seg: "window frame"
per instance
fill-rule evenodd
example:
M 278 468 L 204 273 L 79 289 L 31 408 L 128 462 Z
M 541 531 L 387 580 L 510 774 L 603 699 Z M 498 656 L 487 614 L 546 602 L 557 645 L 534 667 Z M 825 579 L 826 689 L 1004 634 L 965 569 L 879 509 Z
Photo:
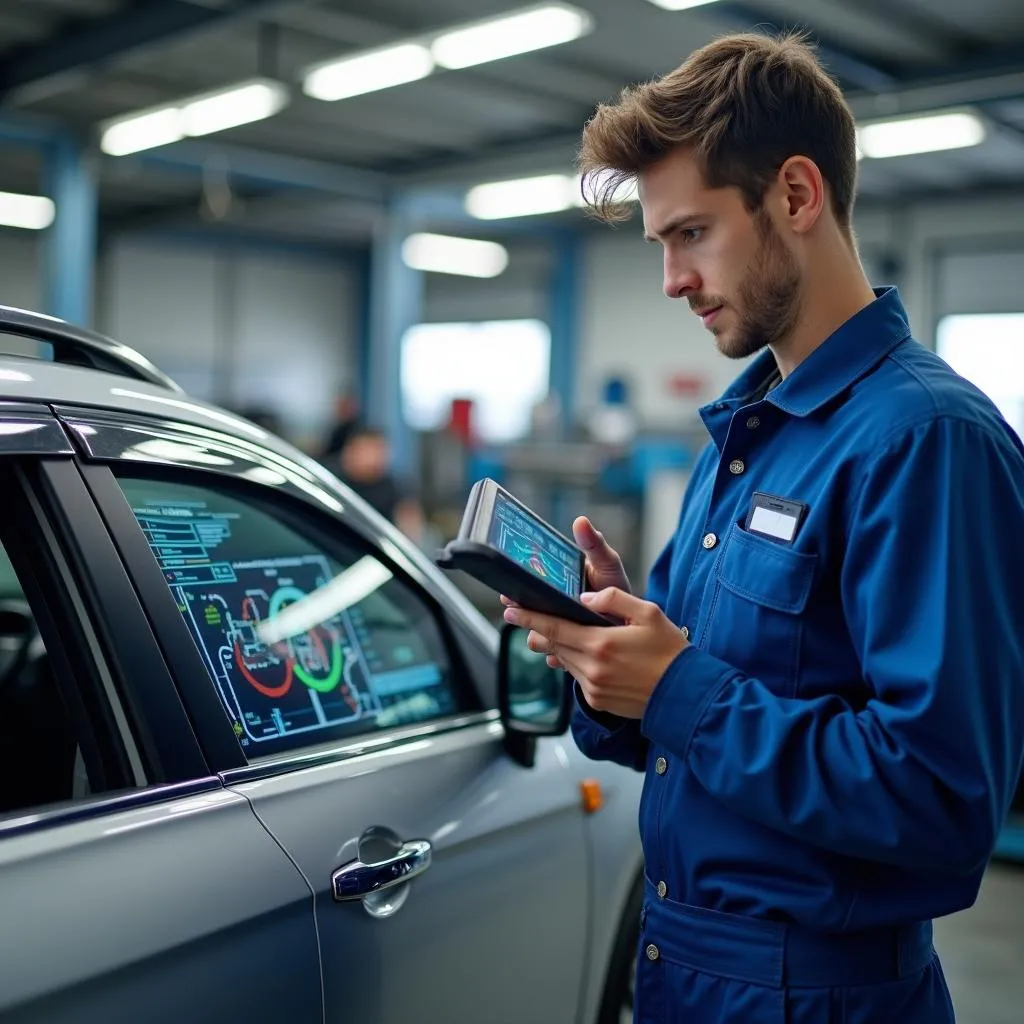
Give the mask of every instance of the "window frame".
M 82 480 L 72 444 L 52 412 L 44 406 L 0 404 L 0 421 L 30 423 L 39 429 L 27 437 L 16 434 L 0 436 L 0 475 L 6 486 L 4 540 L 16 530 L 18 543 L 6 545 L 11 564 L 30 606 L 92 782 L 100 788 L 82 798 L 13 809 L 0 817 L 0 840 L 94 818 L 219 787 L 221 781 L 211 776 L 195 745 L 175 727 L 188 724 L 182 709 L 158 742 L 137 729 L 140 714 L 145 718 L 153 707 L 177 696 L 166 668 L 151 661 L 153 636 L 127 578 L 109 570 L 120 565 L 97 509 Z M 133 654 L 147 674 L 145 692 L 134 686 L 122 668 Z
M 376 543 L 340 516 L 331 516 L 304 496 L 285 489 L 240 479 L 230 473 L 198 467 L 128 460 L 83 466 L 83 475 L 108 524 L 170 666 L 199 741 L 212 769 L 231 782 L 267 777 L 315 765 L 345 759 L 497 719 L 498 711 L 489 707 L 446 607 Z M 340 529 L 351 546 L 380 560 L 432 617 L 450 662 L 453 684 L 467 710 L 427 721 L 302 745 L 296 749 L 249 760 L 233 731 L 207 667 L 118 481 L 118 477 L 142 478 L 154 482 L 163 480 L 207 488 L 244 502 L 282 522 L 331 556 Z

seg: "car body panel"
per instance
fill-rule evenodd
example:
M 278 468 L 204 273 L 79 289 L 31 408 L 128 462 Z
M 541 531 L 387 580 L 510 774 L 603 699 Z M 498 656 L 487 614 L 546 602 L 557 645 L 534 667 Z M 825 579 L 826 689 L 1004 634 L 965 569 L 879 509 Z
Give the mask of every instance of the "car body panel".
M 586 837 L 577 781 L 559 742 L 546 743 L 532 769 L 512 763 L 502 748 L 500 724 L 489 723 L 338 762 L 234 786 L 251 801 L 259 817 L 293 857 L 316 892 L 318 925 L 325 963 L 325 1002 L 327 1024 L 398 1023 L 423 1018 L 454 1024 L 502 1024 L 575 1021 L 586 952 L 586 928 L 589 893 Z M 375 921 L 358 901 L 339 903 L 332 898 L 331 873 L 357 858 L 360 835 L 383 826 L 404 842 L 425 838 L 432 846 L 432 866 L 411 882 L 405 903 L 390 918 Z
M 0 835 L 0 1018 L 8 1024 L 145 1020 L 148 1024 L 236 1020 L 312 1024 L 322 1019 L 319 955 L 309 889 L 297 870 L 255 818 L 247 801 L 213 781 L 213 788 L 126 810 L 104 810 L 102 799 L 86 819 L 47 826 L 45 814 L 36 822 L 6 821 Z

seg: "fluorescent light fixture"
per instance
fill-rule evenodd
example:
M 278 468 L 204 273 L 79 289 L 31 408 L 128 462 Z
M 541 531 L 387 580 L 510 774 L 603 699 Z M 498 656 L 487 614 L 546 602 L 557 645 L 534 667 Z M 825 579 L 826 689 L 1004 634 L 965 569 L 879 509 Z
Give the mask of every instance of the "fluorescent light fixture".
M 984 140 L 986 133 L 984 124 L 980 117 L 971 111 L 949 111 L 945 112 L 866 123 L 857 129 L 857 144 L 859 153 L 865 158 L 880 159 L 977 146 Z
M 402 257 L 407 266 L 417 270 L 482 278 L 492 278 L 501 274 L 508 265 L 508 252 L 502 245 L 494 242 L 425 233 L 418 233 L 407 237 L 402 244 Z
M 429 75 L 434 70 L 434 61 L 428 48 L 421 43 L 402 43 L 315 66 L 307 70 L 302 87 L 307 95 L 324 101 L 334 101 L 413 82 Z
M 439 34 L 434 38 L 431 49 L 434 59 L 439 66 L 450 69 L 459 69 L 569 42 L 589 32 L 594 24 L 591 16 L 586 12 L 562 3 L 542 4 L 511 14 L 490 18 Z
M 550 174 L 541 176 L 482 184 L 469 190 L 465 202 L 466 211 L 478 219 L 504 219 L 553 213 L 587 205 L 581 190 L 582 177 L 560 174 Z M 616 190 L 615 201 L 625 203 L 639 201 L 636 182 L 626 182 Z
M 182 104 L 180 108 L 184 133 L 189 136 L 202 136 L 271 117 L 282 109 L 288 103 L 288 90 L 281 82 L 261 78 L 201 96 Z
M 715 0 L 648 0 L 654 5 L 669 11 L 677 11 L 705 5 L 709 3 L 715 2 Z
M 119 156 L 174 143 L 186 137 L 203 136 L 270 117 L 280 111 L 288 103 L 288 89 L 281 83 L 267 78 L 255 78 L 226 88 L 186 98 L 177 102 L 108 121 L 101 125 L 101 149 L 110 155 Z
M 466 210 L 474 217 L 485 220 L 511 218 L 557 212 L 571 208 L 575 204 L 574 191 L 574 180 L 570 175 L 552 174 L 528 178 L 488 183 L 476 186 L 468 191 L 465 202 Z
M 166 107 L 106 123 L 102 128 L 100 147 L 107 154 L 117 156 L 129 154 L 179 141 L 185 136 L 180 111 L 177 107 Z
M 0 225 L 31 230 L 41 230 L 50 226 L 55 218 L 55 205 L 52 199 L 47 197 L 14 193 L 0 192 Z

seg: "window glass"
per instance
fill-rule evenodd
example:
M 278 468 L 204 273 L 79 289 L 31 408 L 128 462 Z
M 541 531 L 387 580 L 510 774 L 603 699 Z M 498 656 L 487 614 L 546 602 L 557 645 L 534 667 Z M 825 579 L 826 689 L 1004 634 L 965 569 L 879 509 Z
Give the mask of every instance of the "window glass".
M 37 630 L 35 617 L 5 548 L 0 545 L 0 816 L 87 797 L 91 790 L 75 727 L 61 694 L 46 647 Z
M 986 314 L 952 315 L 943 318 L 937 329 L 937 352 L 956 371 L 988 395 L 1014 430 L 1024 438 L 1024 313 Z
M 237 736 L 250 759 L 380 729 L 442 717 L 461 711 L 451 665 L 437 623 L 422 600 L 380 561 L 338 532 L 328 550 L 263 507 L 210 488 L 175 482 L 121 478 L 120 483 L 202 655 Z
M 476 323 L 432 323 L 415 325 L 407 331 L 402 341 L 400 370 L 403 416 L 412 427 L 426 432 L 446 426 L 453 399 L 474 400 L 474 430 L 485 442 L 498 443 L 520 439 L 530 431 L 532 410 L 548 394 L 550 363 L 550 329 L 538 320 L 511 320 Z

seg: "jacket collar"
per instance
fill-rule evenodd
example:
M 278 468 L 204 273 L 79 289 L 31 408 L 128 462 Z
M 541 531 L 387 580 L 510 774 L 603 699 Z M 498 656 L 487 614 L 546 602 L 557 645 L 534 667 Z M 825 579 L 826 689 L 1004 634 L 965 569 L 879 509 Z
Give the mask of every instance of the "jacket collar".
M 911 335 L 908 317 L 896 287 L 874 289 L 875 300 L 846 321 L 816 349 L 783 381 L 767 392 L 764 398 L 784 412 L 804 418 L 823 406 L 875 367 L 899 344 Z M 753 361 L 718 400 L 700 411 L 705 421 L 716 411 L 733 410 L 759 398 L 767 382 L 777 371 L 774 355 L 767 349 Z

